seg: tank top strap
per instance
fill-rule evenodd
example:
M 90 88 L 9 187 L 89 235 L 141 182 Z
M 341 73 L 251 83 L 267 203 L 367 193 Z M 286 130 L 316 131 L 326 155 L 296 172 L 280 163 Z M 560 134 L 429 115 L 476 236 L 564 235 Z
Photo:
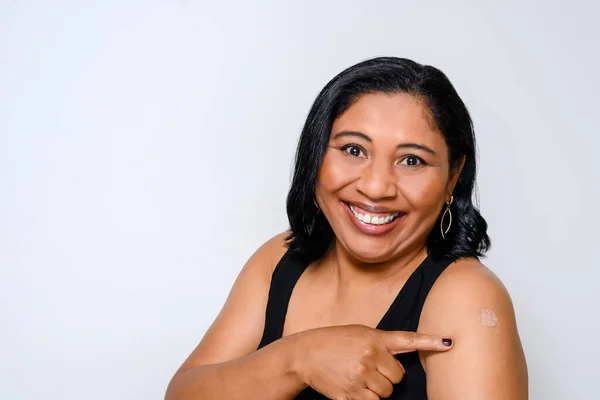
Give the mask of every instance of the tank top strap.
M 282 336 L 289 302 L 294 288 L 298 280 L 309 264 L 293 256 L 291 250 L 288 249 L 276 266 L 272 275 L 268 298 L 268 302 L 266 307 L 265 324 L 262 338 L 258 348 L 259 349 L 281 338 Z
M 436 280 L 443 272 L 454 260 L 450 259 L 445 259 L 434 261 L 429 255 L 420 266 L 413 272 L 380 322 L 377 328 L 383 330 L 393 330 L 416 331 L 418 326 L 421 313 L 426 299 Z

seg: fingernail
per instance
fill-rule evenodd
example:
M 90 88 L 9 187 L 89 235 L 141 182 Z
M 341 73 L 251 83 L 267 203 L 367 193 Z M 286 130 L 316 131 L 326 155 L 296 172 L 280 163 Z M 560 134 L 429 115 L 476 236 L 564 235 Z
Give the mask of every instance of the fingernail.
M 452 340 L 449 338 L 443 338 L 442 340 L 442 344 L 445 346 L 450 347 L 452 344 Z

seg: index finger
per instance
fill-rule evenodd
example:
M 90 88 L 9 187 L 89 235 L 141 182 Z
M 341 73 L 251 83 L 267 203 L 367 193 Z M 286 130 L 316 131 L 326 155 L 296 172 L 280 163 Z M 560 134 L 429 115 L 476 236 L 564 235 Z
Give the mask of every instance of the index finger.
M 432 335 L 415 332 L 399 331 L 385 331 L 384 335 L 385 345 L 388 350 L 393 354 L 397 354 L 411 352 L 419 350 L 436 351 L 447 351 L 451 349 L 453 344 L 451 339 L 436 335 Z

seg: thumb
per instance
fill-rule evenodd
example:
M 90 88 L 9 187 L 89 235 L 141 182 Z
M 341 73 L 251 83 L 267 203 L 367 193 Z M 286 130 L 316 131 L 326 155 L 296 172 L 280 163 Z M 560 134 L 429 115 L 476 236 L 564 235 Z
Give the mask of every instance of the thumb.
M 419 350 L 436 351 L 447 351 L 451 349 L 453 345 L 453 341 L 451 339 L 436 335 L 431 335 L 414 332 L 400 331 L 381 331 L 383 334 L 383 338 L 386 348 L 393 354 L 405 353 Z

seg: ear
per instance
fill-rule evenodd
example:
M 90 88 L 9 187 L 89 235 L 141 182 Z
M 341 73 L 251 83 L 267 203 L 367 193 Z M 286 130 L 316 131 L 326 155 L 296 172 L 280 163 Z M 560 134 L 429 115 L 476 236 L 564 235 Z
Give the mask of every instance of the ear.
M 456 168 L 455 168 L 450 171 L 450 178 L 448 182 L 447 189 L 448 197 L 451 196 L 454 190 L 456 184 L 459 178 L 463 168 L 466 160 L 466 156 L 464 154 L 460 159 Z

